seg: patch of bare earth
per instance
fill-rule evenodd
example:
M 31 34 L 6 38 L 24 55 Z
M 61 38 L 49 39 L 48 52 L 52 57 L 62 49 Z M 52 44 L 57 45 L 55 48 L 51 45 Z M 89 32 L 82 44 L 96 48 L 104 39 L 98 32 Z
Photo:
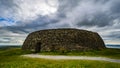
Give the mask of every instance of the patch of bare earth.
M 24 57 L 39 58 L 41 58 L 55 60 L 93 60 L 106 61 L 113 62 L 120 63 L 120 60 L 118 59 L 114 59 L 102 57 L 96 57 L 82 56 L 66 56 L 60 55 L 54 56 L 50 55 L 46 55 L 32 54 L 29 54 L 25 55 L 21 55 Z

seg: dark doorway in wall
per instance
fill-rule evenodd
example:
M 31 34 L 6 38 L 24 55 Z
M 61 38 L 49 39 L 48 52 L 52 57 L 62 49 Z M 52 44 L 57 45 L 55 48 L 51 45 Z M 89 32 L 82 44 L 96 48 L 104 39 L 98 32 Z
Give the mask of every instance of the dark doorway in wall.
M 36 53 L 40 52 L 41 48 L 41 43 L 39 41 L 37 44 L 36 42 L 35 49 L 35 53 Z

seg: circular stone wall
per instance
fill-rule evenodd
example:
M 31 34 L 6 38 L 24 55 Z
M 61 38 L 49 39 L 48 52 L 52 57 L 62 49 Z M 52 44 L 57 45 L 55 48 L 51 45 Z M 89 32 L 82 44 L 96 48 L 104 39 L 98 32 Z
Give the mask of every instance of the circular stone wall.
M 30 33 L 26 39 L 25 40 L 22 47 L 23 50 L 27 50 L 40 51 L 62 51 L 60 50 L 65 51 L 81 51 L 85 50 L 83 51 L 88 50 L 100 50 L 105 48 L 105 45 L 102 39 L 99 35 L 98 33 L 85 30 L 73 29 L 50 29 L 46 30 L 42 30 Z

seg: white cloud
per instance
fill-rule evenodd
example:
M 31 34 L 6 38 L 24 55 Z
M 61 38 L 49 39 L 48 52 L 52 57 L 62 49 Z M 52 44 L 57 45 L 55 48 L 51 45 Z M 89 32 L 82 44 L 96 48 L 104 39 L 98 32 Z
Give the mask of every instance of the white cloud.
M 48 15 L 56 12 L 58 7 L 57 5 L 58 5 L 57 1 L 56 0 L 52 0 L 48 5 L 47 0 L 14 0 L 18 7 L 16 9 L 15 17 L 17 17 L 17 19 L 21 21 L 25 21 L 25 22 L 30 20 L 34 20 L 40 16 L 38 15 L 44 15 L 42 16 L 47 15 Z M 52 5 L 54 6 L 49 6 Z
M 4 45 L 13 44 L 23 45 L 22 44 L 27 36 L 27 34 L 24 34 L 14 33 L 10 31 L 6 30 L 0 30 L 1 34 L 0 32 L 0 45 Z
M 4 1 L 0 1 L 1 6 L 0 7 L 1 8 L 0 13 L 1 11 L 0 17 L 3 16 L 1 17 L 8 18 L 12 18 L 14 19 L 14 23 L 17 25 L 19 25 L 19 23 L 25 24 L 26 23 L 31 23 L 29 22 L 38 18 L 40 17 L 38 16 L 43 16 L 52 14 L 56 13 L 56 12 L 58 8 L 58 0 L 12 0 L 13 1 L 9 2 L 10 1 L 6 2 L 6 4 L 4 4 Z M 6 26 L 8 26 L 7 24 Z M 22 22 L 19 22 L 20 21 Z M 8 23 L 9 25 L 9 22 Z

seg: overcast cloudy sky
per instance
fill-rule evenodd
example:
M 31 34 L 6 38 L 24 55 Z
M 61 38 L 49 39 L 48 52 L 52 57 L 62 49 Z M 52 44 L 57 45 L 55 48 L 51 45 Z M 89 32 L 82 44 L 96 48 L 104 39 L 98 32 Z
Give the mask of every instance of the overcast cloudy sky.
M 22 44 L 28 34 L 34 31 L 39 30 L 45 29 L 60 28 L 75 28 L 89 30 L 94 31 L 99 33 L 104 40 L 106 44 L 120 44 L 120 0 L 0 0 L 0 43 L 1 45 L 10 44 Z

